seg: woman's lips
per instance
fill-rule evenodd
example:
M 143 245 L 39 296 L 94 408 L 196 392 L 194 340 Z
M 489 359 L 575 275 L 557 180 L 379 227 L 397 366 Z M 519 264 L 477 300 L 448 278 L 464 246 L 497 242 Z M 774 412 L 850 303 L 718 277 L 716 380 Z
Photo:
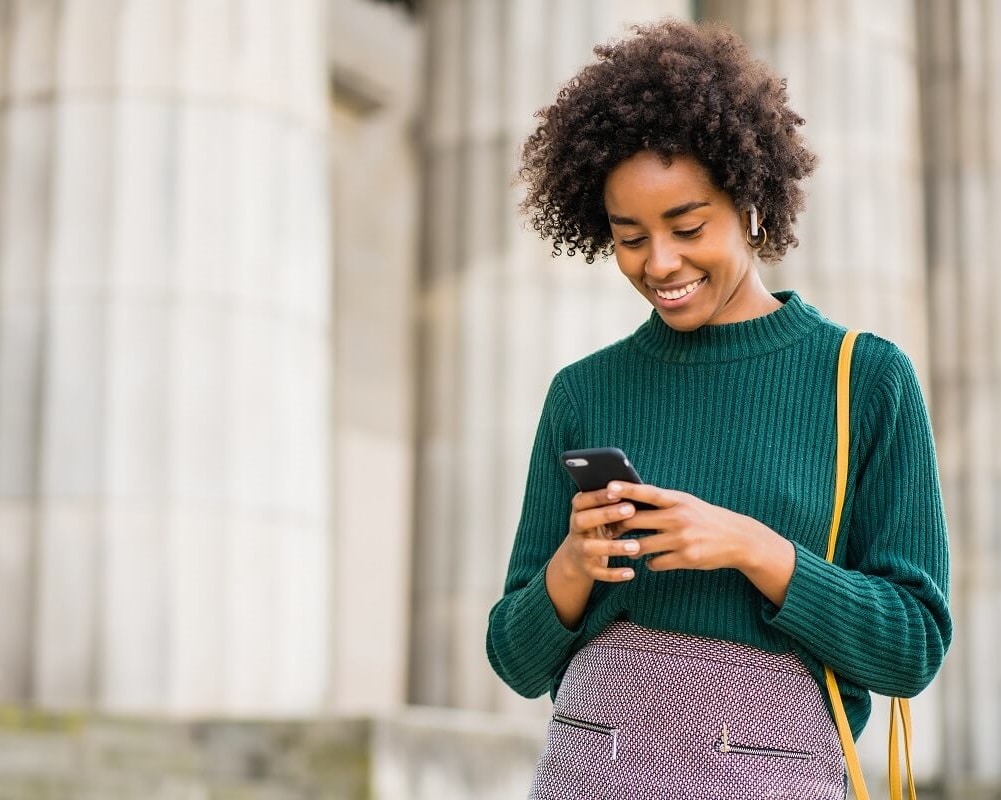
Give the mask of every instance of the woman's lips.
M 660 289 L 655 287 L 651 287 L 658 299 L 660 305 L 671 307 L 682 304 L 685 301 L 706 282 L 707 278 L 703 277 L 679 287 L 670 289 Z

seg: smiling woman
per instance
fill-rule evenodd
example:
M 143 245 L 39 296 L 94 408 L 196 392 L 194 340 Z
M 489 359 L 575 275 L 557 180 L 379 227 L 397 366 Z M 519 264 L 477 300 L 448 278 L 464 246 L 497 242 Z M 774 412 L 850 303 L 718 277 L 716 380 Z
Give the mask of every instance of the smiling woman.
M 791 291 L 770 294 L 760 279 L 756 259 L 776 260 L 797 243 L 793 227 L 805 197 L 799 184 L 815 167 L 781 82 L 723 28 L 670 21 L 635 29 L 635 36 L 595 48 L 597 59 L 566 84 L 524 145 L 521 175 L 528 189 L 522 208 L 556 252 L 614 255 L 620 271 L 654 309 L 634 334 L 566 367 L 555 376 L 543 408 L 503 595 L 491 611 L 486 650 L 496 672 L 521 695 L 552 694 L 555 709 L 531 798 L 626 796 L 633 798 L 845 798 L 845 759 L 824 691 L 826 664 L 835 670 L 855 737 L 869 718 L 871 690 L 907 698 L 923 689 L 938 671 L 951 640 L 946 530 L 928 413 L 910 360 L 893 344 L 870 334 L 857 337 L 851 367 L 851 451 L 838 549 L 825 558 L 834 500 L 836 362 L 845 331 Z M 625 451 L 647 484 L 616 480 L 597 490 L 579 492 L 561 467 L 561 452 L 612 446 Z

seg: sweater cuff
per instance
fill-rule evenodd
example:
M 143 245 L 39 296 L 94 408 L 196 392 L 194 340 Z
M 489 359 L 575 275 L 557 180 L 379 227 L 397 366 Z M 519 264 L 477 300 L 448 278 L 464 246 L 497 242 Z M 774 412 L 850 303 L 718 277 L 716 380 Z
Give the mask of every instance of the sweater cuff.
M 519 625 L 527 634 L 521 645 L 526 653 L 559 653 L 558 660 L 562 660 L 583 629 L 583 622 L 575 629 L 567 629 L 557 616 L 555 608 L 547 590 L 545 579 L 548 563 L 522 589 L 517 600 L 519 607 L 523 608 L 529 613 L 519 619 Z
M 568 648 L 582 631 L 584 626 L 583 621 L 574 629 L 568 629 L 558 618 L 555 607 L 546 587 L 546 575 L 548 568 L 548 563 L 544 566 L 526 587 L 530 603 L 538 603 L 537 607 L 544 610 L 539 619 L 540 626 L 545 627 L 544 636 L 565 639 L 565 644 Z
M 779 607 L 766 599 L 763 604 L 763 618 L 768 623 L 796 639 L 815 637 L 818 632 L 818 622 L 829 619 L 831 612 L 830 598 L 833 588 L 832 583 L 831 564 L 813 552 L 802 547 L 799 543 L 793 542 L 795 550 L 795 564 L 783 605 Z

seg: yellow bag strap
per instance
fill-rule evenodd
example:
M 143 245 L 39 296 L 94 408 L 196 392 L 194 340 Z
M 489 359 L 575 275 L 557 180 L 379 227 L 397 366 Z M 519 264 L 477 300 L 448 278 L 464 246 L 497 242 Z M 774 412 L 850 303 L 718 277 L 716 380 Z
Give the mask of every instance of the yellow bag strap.
M 833 561 L 845 498 L 847 482 L 850 436 L 849 428 L 850 394 L 850 375 L 852 356 L 855 341 L 860 332 L 856 330 L 847 331 L 843 339 L 839 355 L 837 373 L 836 418 L 837 431 L 836 446 L 836 469 L 835 502 L 830 528 L 826 558 L 829 563 Z
M 836 423 L 837 427 L 835 499 L 828 542 L 826 561 L 833 562 L 846 493 L 850 437 L 849 433 L 850 373 L 853 347 L 860 331 L 847 331 L 843 339 L 839 355 L 837 377 Z M 916 791 L 912 771 L 910 750 L 911 734 L 911 722 L 909 702 L 906 698 L 891 698 L 889 742 L 889 779 L 891 800 L 903 800 L 898 747 L 897 719 L 899 715 L 904 733 L 904 751 L 910 800 L 916 800 Z M 834 672 L 830 667 L 825 665 L 825 680 L 845 758 L 850 781 L 856 800 L 870 800 L 861 769 L 855 744 Z
M 889 745 L 889 775 L 891 796 L 892 800 L 902 800 L 902 785 L 899 765 L 898 738 L 896 721 L 899 714 L 904 737 L 904 752 L 909 794 L 910 800 L 916 800 L 916 789 L 914 783 L 911 762 L 911 722 L 909 702 L 906 698 L 891 698 Z

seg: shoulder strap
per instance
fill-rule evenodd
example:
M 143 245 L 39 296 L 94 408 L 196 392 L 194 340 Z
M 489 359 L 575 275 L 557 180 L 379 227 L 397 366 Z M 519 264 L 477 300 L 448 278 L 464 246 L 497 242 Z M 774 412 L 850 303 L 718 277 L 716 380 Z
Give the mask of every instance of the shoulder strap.
M 853 347 L 859 331 L 848 331 L 843 339 L 839 355 L 837 374 L 836 417 L 837 429 L 835 499 L 826 557 L 829 562 L 833 562 L 846 493 L 850 437 L 849 425 L 850 395 L 850 375 Z M 889 779 L 891 800 L 902 800 L 903 796 L 898 749 L 897 717 L 899 713 L 904 734 L 904 751 L 910 800 L 916 800 L 916 792 L 912 773 L 910 752 L 911 726 L 909 703 L 907 699 L 891 698 L 889 749 Z M 856 800 L 870 800 L 861 769 L 854 740 L 847 718 L 834 672 L 825 664 L 825 680 L 845 758 L 851 784 Z
M 849 426 L 850 420 L 850 375 L 852 356 L 855 340 L 861 331 L 853 330 L 847 332 L 843 338 L 839 355 L 837 371 L 836 422 L 837 426 L 835 502 L 830 528 L 826 558 L 829 563 L 833 561 L 846 492 L 848 467 L 850 436 Z
M 859 331 L 849 331 L 844 336 L 839 354 L 837 374 L 836 415 L 837 436 L 836 441 L 836 467 L 835 500 L 828 540 L 826 561 L 833 562 L 846 492 L 849 448 L 849 400 L 850 372 L 852 352 Z M 870 800 L 862 773 L 853 737 L 833 670 L 825 664 L 825 679 L 839 736 L 844 754 L 851 784 L 856 800 Z

